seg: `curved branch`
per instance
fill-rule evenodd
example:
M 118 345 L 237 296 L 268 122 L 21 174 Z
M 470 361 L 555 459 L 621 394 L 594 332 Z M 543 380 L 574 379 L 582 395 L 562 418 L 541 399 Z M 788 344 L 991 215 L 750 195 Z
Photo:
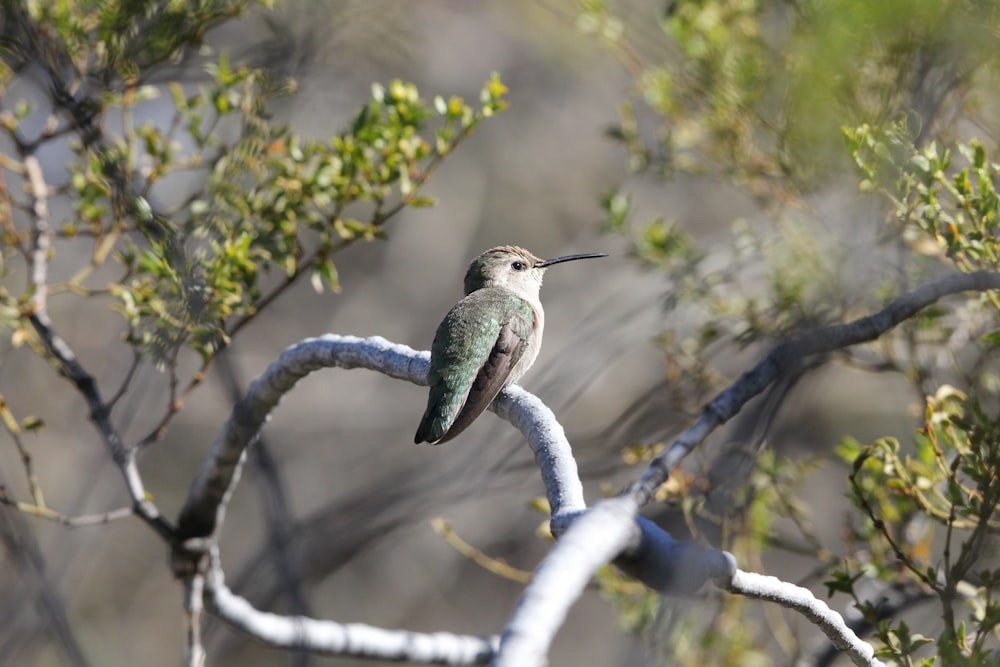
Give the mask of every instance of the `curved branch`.
M 735 561 L 729 553 L 704 550 L 695 545 L 676 541 L 654 524 L 641 518 L 636 522 L 637 505 L 631 497 L 620 496 L 597 504 L 576 519 L 569 530 L 560 538 L 538 568 L 532 581 L 521 596 L 516 610 L 501 637 L 501 649 L 491 664 L 495 667 L 520 667 L 544 664 L 549 645 L 577 596 L 566 591 L 582 591 L 596 571 L 605 564 L 614 561 L 619 567 L 656 590 L 677 589 L 677 583 L 694 584 L 683 588 L 695 590 L 709 577 L 726 578 L 735 568 Z M 620 559 L 619 554 L 631 554 Z
M 588 510 L 573 453 L 563 429 L 552 412 L 538 398 L 517 385 L 511 385 L 494 402 L 490 409 L 522 431 L 536 456 L 552 512 L 552 530 L 556 535 L 565 531 L 572 522 L 591 527 L 570 540 L 561 539 L 555 548 L 562 555 L 546 577 L 561 588 L 568 577 L 574 581 L 583 576 L 581 587 L 596 568 L 624 552 L 615 564 L 651 587 L 660 591 L 697 588 L 710 576 L 728 575 L 731 566 L 721 552 L 707 552 L 693 545 L 677 542 L 653 523 L 645 520 L 609 521 L 606 509 Z M 252 383 L 212 444 L 211 450 L 188 494 L 178 524 L 183 543 L 174 553 L 174 570 L 186 580 L 218 565 L 206 564 L 224 520 L 226 507 L 239 478 L 246 451 L 283 395 L 305 376 L 324 367 L 365 368 L 424 386 L 430 355 L 377 337 L 364 339 L 351 336 L 328 335 L 292 345 Z M 234 598 L 222 582 L 221 570 L 206 583 L 206 591 L 232 613 L 223 617 L 266 641 L 292 641 L 280 633 L 274 634 L 272 623 L 293 623 L 288 617 L 266 616 L 268 623 L 247 625 L 236 612 L 241 608 L 225 606 Z M 297 642 L 321 643 L 317 637 L 302 639 L 303 628 L 326 628 L 296 621 Z M 608 538 L 608 525 L 616 525 L 617 541 L 594 552 L 593 546 Z M 552 634 L 559 627 L 562 617 L 544 612 Z M 264 615 L 251 608 L 240 613 Z M 634 516 L 634 507 L 619 514 Z M 580 550 L 591 554 L 580 561 Z
M 255 440 L 261 428 L 284 394 L 291 390 L 297 382 L 312 372 L 328 367 L 353 368 L 361 367 L 376 370 L 394 378 L 425 385 L 430 353 L 419 353 L 404 345 L 394 344 L 380 337 L 364 339 L 352 336 L 327 335 L 319 338 L 307 339 L 286 349 L 264 372 L 252 382 L 246 393 L 235 405 L 232 413 L 211 445 L 210 452 L 190 489 L 178 521 L 180 539 L 189 541 L 188 547 L 204 552 L 206 548 L 197 549 L 199 540 L 211 541 L 221 528 L 229 496 L 238 482 L 247 447 Z
M 450 665 L 466 665 L 485 664 L 494 654 L 499 641 L 497 637 L 480 637 L 447 633 L 418 633 L 400 630 L 388 630 L 363 624 L 343 624 L 300 616 L 285 616 L 257 610 L 244 597 L 234 594 L 226 585 L 216 554 L 212 556 L 213 565 L 206 579 L 207 604 L 218 617 L 237 628 L 270 645 L 290 649 L 302 649 L 314 652 L 340 656 Z
M 815 596 L 808 589 L 780 580 L 775 577 L 736 570 L 730 581 L 723 588 L 730 592 L 744 595 L 750 598 L 774 602 L 783 607 L 797 611 L 814 623 L 830 640 L 837 650 L 844 652 L 855 665 L 882 665 L 883 663 L 874 657 L 874 648 L 859 638 L 848 626 L 841 615 Z

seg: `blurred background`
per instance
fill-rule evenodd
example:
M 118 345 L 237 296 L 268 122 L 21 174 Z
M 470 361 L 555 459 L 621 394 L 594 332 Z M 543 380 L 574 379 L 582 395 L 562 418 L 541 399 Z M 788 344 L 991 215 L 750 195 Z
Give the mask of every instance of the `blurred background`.
M 541 296 L 546 308 L 545 341 L 538 361 L 522 383 L 556 412 L 576 450 L 591 502 L 620 489 L 642 469 L 625 466 L 624 446 L 662 441 L 686 426 L 713 383 L 680 398 L 668 389 L 680 370 L 662 351 L 664 332 L 685 332 L 702 313 L 669 307 L 677 279 L 640 260 L 627 234 L 609 233 L 607 194 L 626 192 L 635 217 L 668 219 L 720 266 L 729 263 L 733 224 L 808 237 L 810 251 L 791 260 L 821 286 L 810 295 L 840 312 L 863 314 L 875 285 L 902 263 L 879 241 L 884 207 L 857 194 L 857 177 L 843 165 L 802 190 L 804 233 L 781 226 L 771 194 L 715 168 L 634 175 L 636 153 L 621 141 L 622 99 L 651 95 L 629 60 L 682 57 L 659 26 L 672 3 L 619 2 L 621 24 L 595 26 L 588 5 L 567 0 L 486 2 L 367 0 L 315 0 L 252 13 L 208 33 L 208 45 L 297 81 L 296 94 L 278 99 L 271 111 L 302 135 L 325 140 L 344 129 L 377 82 L 412 81 L 426 99 L 457 94 L 474 101 L 493 70 L 503 75 L 509 108 L 483 124 L 437 171 L 425 191 L 438 201 L 433 208 L 405 210 L 387 225 L 388 241 L 359 244 L 336 256 L 342 293 L 318 293 L 303 280 L 243 331 L 161 441 L 146 450 L 139 462 L 149 491 L 167 517 L 176 517 L 191 481 L 239 391 L 293 342 L 328 333 L 378 336 L 428 350 L 437 324 L 461 294 L 462 277 L 470 260 L 492 245 L 518 244 L 545 258 L 575 252 L 608 252 L 607 259 L 561 265 L 548 272 Z M 550 547 L 536 532 L 547 520 L 529 504 L 544 492 L 529 450 L 517 431 L 488 413 L 457 440 L 441 447 L 413 446 L 412 436 L 426 403 L 426 390 L 363 371 L 326 371 L 302 381 L 275 412 L 229 507 L 221 548 L 229 585 L 260 608 L 417 631 L 492 634 L 500 631 L 524 585 L 493 575 L 458 554 L 431 527 L 432 518 L 445 517 L 465 541 L 515 567 L 532 570 Z M 163 543 L 136 519 L 74 530 L 4 511 L 7 568 L 0 572 L 0 664 L 178 665 L 183 643 L 180 588 L 171 575 Z M 904 378 L 826 367 L 748 411 L 699 460 L 723 489 L 733 472 L 710 466 L 715 454 L 767 434 L 776 451 L 790 454 L 829 450 L 846 431 L 861 440 L 913 431 L 920 396 Z M 49 505 L 71 515 L 101 512 L 127 503 L 118 470 L 108 459 L 78 394 L 34 353 L 1 344 L 0 392 L 17 415 L 38 414 L 48 426 L 30 447 Z M 555 639 L 551 665 L 658 665 L 655 646 L 622 632 L 619 611 L 609 599 L 588 591 Z M 85 364 L 107 388 L 117 386 L 130 365 L 130 351 L 108 347 L 122 329 L 119 319 L 81 299 L 52 297 L 50 311 Z M 211 618 L 206 629 L 210 665 L 373 664 L 354 660 L 289 654 L 259 645 Z M 166 376 L 146 363 L 114 414 L 129 442 L 157 424 L 168 389 Z M 836 538 L 844 509 L 842 468 L 800 489 L 803 502 L 825 509 L 813 517 L 819 535 Z M 761 348 L 735 346 L 712 351 L 714 369 L 732 379 L 758 357 Z M 0 434 L 0 482 L 23 497 L 18 451 Z M 811 560 L 785 556 L 771 564 L 792 580 L 807 573 Z M 749 299 L 770 278 L 759 273 L 741 283 Z M 39 157 L 55 171 L 67 155 L 57 149 Z M 631 35 L 629 50 L 613 44 L 619 27 Z M 13 83 L 6 94 L 32 96 L 31 85 Z M 708 602 L 683 599 L 668 616 Z M 64 608 L 66 626 L 53 625 L 53 609 Z M 25 278 L 12 268 L 3 281 L 22 285 Z M 780 40 L 781 8 L 769 25 Z M 772 423 L 771 409 L 785 402 L 780 419 Z M 647 124 L 646 139 L 664 131 Z

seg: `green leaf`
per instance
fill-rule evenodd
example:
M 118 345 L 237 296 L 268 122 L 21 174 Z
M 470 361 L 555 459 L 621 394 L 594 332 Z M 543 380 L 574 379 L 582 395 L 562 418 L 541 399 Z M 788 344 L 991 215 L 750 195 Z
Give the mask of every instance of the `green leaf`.
M 983 335 L 980 339 L 984 342 L 992 345 L 996 345 L 1000 344 L 1000 329 L 996 329 Z
M 30 416 L 23 419 L 20 425 L 21 430 L 27 432 L 41 430 L 45 428 L 45 424 L 43 420 L 36 416 Z
M 408 203 L 412 208 L 424 208 L 433 207 L 436 203 L 436 199 L 430 196 L 417 195 L 411 198 Z

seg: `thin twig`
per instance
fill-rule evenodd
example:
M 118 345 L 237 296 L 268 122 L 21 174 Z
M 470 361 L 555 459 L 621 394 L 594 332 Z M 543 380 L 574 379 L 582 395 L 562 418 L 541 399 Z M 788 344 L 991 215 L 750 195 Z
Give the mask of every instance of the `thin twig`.
M 58 512 L 44 505 L 26 503 L 10 498 L 4 487 L 0 486 L 0 504 L 13 508 L 24 514 L 51 521 L 70 528 L 88 527 L 107 524 L 133 515 L 133 507 L 123 507 L 107 512 L 73 516 Z
M 95 379 L 87 372 L 65 340 L 56 332 L 46 310 L 37 310 L 29 315 L 29 320 L 41 339 L 47 351 L 58 364 L 61 372 L 77 389 L 87 402 L 90 413 L 90 419 L 101 435 L 114 462 L 119 468 L 125 480 L 127 489 L 133 503 L 133 512 L 148 524 L 166 541 L 172 544 L 176 539 L 175 529 L 161 514 L 156 506 L 149 498 L 136 465 L 134 449 L 127 449 L 112 422 L 108 405 L 103 401 Z
M 186 632 L 186 667 L 204 667 L 206 660 L 206 655 L 201 636 L 201 619 L 204 603 L 204 588 L 205 578 L 203 574 L 198 573 L 184 578 L 184 605 Z
M 432 528 L 445 542 L 461 555 L 470 560 L 483 569 L 496 575 L 515 582 L 525 584 L 531 581 L 532 572 L 523 570 L 513 567 L 502 561 L 492 557 L 477 549 L 457 535 L 451 522 L 438 516 L 431 521 Z
M 450 546 L 458 553 L 490 573 L 514 582 L 526 584 L 530 582 L 533 576 L 531 571 L 522 570 L 511 566 L 502 560 L 490 556 L 468 543 L 457 534 L 451 522 L 441 517 L 432 520 L 432 529 Z M 621 594 L 640 594 L 648 592 L 649 588 L 639 582 L 624 580 L 614 580 L 601 583 L 595 582 L 588 583 L 588 588 L 596 590 Z
M 912 559 L 893 537 L 886 522 L 879 517 L 869 502 L 857 478 L 857 474 L 853 471 L 848 478 L 855 497 L 861 505 L 864 512 L 889 545 L 896 559 L 917 578 L 927 586 L 940 595 L 942 590 L 938 583 L 928 575 L 923 567 Z
M 111 397 L 107 400 L 106 404 L 109 410 L 113 409 L 116 404 L 125 394 L 135 376 L 136 372 L 142 361 L 142 356 L 137 348 L 133 348 L 133 358 L 125 377 L 119 387 Z
M 33 221 L 29 255 L 30 266 L 29 281 L 31 292 L 29 308 L 32 312 L 45 311 L 47 291 L 47 265 L 51 244 L 52 234 L 49 221 L 49 211 L 47 202 L 48 190 L 40 164 L 34 155 L 28 155 L 23 159 L 33 202 Z
M 0 419 L 8 433 L 14 441 L 15 445 L 22 460 L 22 464 L 25 471 L 30 494 L 36 506 L 45 508 L 45 502 L 39 481 L 34 469 L 31 455 L 21 437 L 22 428 L 8 407 L 2 394 L 0 394 Z M 0 495 L 6 495 L 0 486 Z

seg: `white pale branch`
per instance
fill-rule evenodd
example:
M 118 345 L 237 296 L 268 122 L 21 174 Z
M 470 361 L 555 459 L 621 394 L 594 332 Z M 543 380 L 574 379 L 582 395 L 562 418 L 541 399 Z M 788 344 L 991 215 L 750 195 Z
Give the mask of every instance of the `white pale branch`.
M 669 535 L 647 520 L 636 521 L 637 507 L 631 497 L 621 496 L 600 503 L 579 515 L 536 570 L 533 579 L 519 600 L 517 609 L 501 637 L 501 648 L 491 664 L 495 667 L 520 667 L 544 664 L 549 645 L 577 597 L 600 567 L 613 561 L 623 569 L 658 590 L 698 589 L 709 577 L 726 578 L 735 567 L 734 558 L 726 552 L 704 550 L 694 545 L 675 541 Z M 634 567 L 640 562 L 644 568 Z
M 575 458 L 562 426 L 551 411 L 539 398 L 517 385 L 510 385 L 489 408 L 509 422 L 523 434 L 531 447 L 540 470 L 546 491 L 551 513 L 551 532 L 557 536 L 566 530 L 571 520 L 587 508 Z
M 325 368 L 367 368 L 395 378 L 425 385 L 430 353 L 420 353 L 407 346 L 395 344 L 379 337 L 363 339 L 358 337 L 328 335 L 305 340 L 286 349 L 274 363 L 252 382 L 245 395 L 235 405 L 232 413 L 211 445 L 209 453 L 190 489 L 179 518 L 178 529 L 182 539 L 195 540 L 215 537 L 223 522 L 227 502 L 239 479 L 247 448 L 256 438 L 261 428 L 281 399 L 301 379 L 313 372 Z
M 722 586 L 728 591 L 748 597 L 776 603 L 783 607 L 797 611 L 807 618 L 823 631 L 837 649 L 843 652 L 857 665 L 880 666 L 884 664 L 874 657 L 874 648 L 862 640 L 849 628 L 840 614 L 832 609 L 809 590 L 770 576 L 736 570 L 728 583 Z
M 601 519 L 574 521 L 537 570 L 539 574 L 526 588 L 501 640 L 500 649 L 492 664 L 531 667 L 542 663 L 555 631 L 545 614 L 555 614 L 561 624 L 565 611 L 583 592 L 585 584 L 603 563 L 598 557 L 580 559 L 577 563 L 587 571 L 574 571 L 561 580 L 549 573 L 571 566 L 568 550 L 560 548 L 562 544 L 586 544 L 590 555 L 622 554 L 615 562 L 629 572 L 628 563 L 636 558 L 647 564 L 656 562 L 650 559 L 651 547 L 630 548 L 627 537 L 636 524 L 638 508 L 647 503 L 675 466 L 719 426 L 735 416 L 746 403 L 806 357 L 829 352 L 875 339 L 944 296 L 961 292 L 1000 289 L 1000 273 L 978 272 L 952 275 L 927 283 L 896 299 L 875 314 L 847 323 L 823 328 L 779 345 L 708 404 L 700 418 L 651 463 L 640 479 L 621 497 L 600 502 L 587 512 L 588 517 L 600 513 Z M 807 615 L 838 647 L 842 647 L 855 664 L 875 667 L 882 664 L 844 622 L 841 616 L 796 586 L 775 580 L 767 582 L 766 593 L 753 596 L 771 600 Z M 759 580 L 735 568 L 729 553 L 707 552 L 687 560 L 696 562 L 719 587 L 739 593 L 753 590 L 748 582 L 753 582 L 764 592 Z M 676 555 L 682 552 L 671 539 L 670 544 Z M 663 590 L 640 576 L 640 580 L 657 590 Z
M 244 598 L 235 594 L 226 586 L 223 573 L 216 554 L 206 580 L 207 603 L 215 615 L 248 634 L 270 645 L 282 648 L 303 650 L 330 655 L 446 665 L 473 665 L 486 663 L 495 652 L 500 638 L 495 636 L 481 637 L 440 632 L 436 633 L 419 633 L 401 630 L 389 630 L 359 623 L 344 624 L 300 616 L 286 616 L 257 610 Z
M 540 469 L 552 513 L 552 529 L 555 534 L 563 533 L 572 522 L 584 519 L 595 529 L 579 534 L 583 539 L 558 543 L 566 564 L 573 564 L 582 551 L 592 554 L 579 565 L 559 566 L 547 576 L 558 586 L 561 578 L 577 571 L 579 577 L 620 555 L 618 565 L 657 590 L 698 588 L 709 576 L 720 576 L 720 568 L 728 575 L 729 562 L 717 552 L 707 552 L 695 546 L 674 541 L 665 531 L 643 519 L 618 523 L 618 541 L 606 546 L 606 509 L 593 513 L 587 509 L 576 463 L 564 431 L 551 410 L 529 392 L 515 385 L 507 388 L 490 408 L 520 430 L 528 440 Z M 368 338 L 328 335 L 292 345 L 252 383 L 212 444 L 208 456 L 191 487 L 177 527 L 192 553 L 211 554 L 224 520 L 226 506 L 238 481 L 247 450 L 284 394 L 309 373 L 325 368 L 364 368 L 422 385 L 426 383 L 430 355 L 377 337 Z M 264 641 L 336 652 L 330 642 L 344 636 L 345 628 L 355 628 L 346 638 L 385 639 L 385 643 L 365 644 L 363 649 L 345 649 L 351 654 L 396 659 L 400 637 L 414 638 L 420 635 L 320 622 L 310 619 L 282 617 L 257 610 L 227 589 L 217 559 L 212 559 L 205 587 L 211 606 L 219 616 Z M 465 656 L 469 646 L 482 646 L 485 639 L 464 637 L 444 642 L 441 634 L 431 644 L 442 651 L 429 657 L 422 651 L 420 661 L 441 662 L 452 661 L 456 651 Z M 488 654 L 473 652 L 479 662 L 488 660 L 495 650 L 495 643 Z M 549 626 L 554 634 L 562 620 L 559 616 Z M 586 543 L 591 540 L 598 546 L 598 553 Z

